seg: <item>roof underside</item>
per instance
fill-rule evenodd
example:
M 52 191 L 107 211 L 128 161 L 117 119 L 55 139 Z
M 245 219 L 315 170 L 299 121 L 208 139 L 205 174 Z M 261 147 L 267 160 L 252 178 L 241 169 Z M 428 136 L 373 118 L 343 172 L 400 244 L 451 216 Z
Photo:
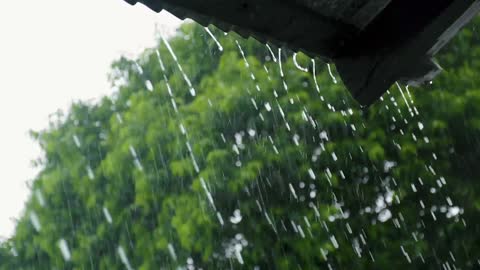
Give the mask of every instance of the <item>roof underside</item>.
M 362 29 L 370 23 L 388 4 L 392 0 L 294 0 L 296 3 L 314 11 L 320 15 L 340 21 L 347 24 L 354 25 L 357 29 Z
M 480 0 L 124 0 L 132 4 L 141 2 L 157 12 L 164 9 L 182 19 L 189 18 L 205 26 L 212 24 L 224 31 L 234 31 L 245 37 L 253 37 L 264 43 L 268 42 L 280 46 L 284 46 L 296 51 L 302 51 L 313 57 L 321 57 L 335 63 L 344 83 L 356 99 L 363 105 L 369 105 L 377 99 L 396 81 L 403 81 L 413 85 L 431 80 L 441 69 L 431 60 L 435 53 L 440 49 L 458 32 L 460 28 L 473 18 L 480 9 Z

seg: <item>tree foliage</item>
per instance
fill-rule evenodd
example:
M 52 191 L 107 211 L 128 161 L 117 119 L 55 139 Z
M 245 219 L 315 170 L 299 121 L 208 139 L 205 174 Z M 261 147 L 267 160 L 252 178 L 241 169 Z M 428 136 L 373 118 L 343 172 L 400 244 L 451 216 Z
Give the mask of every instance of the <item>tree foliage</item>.
M 169 41 L 160 40 L 157 48 L 148 49 L 136 60 L 121 58 L 113 64 L 110 79 L 116 92 L 96 103 L 75 103 L 66 115 L 61 115 L 45 130 L 32 133 L 44 150 L 44 157 L 36 162 L 42 169 L 32 185 L 32 192 L 14 235 L 0 250 L 0 269 L 174 269 L 178 267 L 212 269 L 236 268 L 265 269 L 400 269 L 469 269 L 478 265 L 480 239 L 478 186 L 480 151 L 480 80 L 476 74 L 479 69 L 480 44 L 474 25 L 461 33 L 439 59 L 448 70 L 430 85 L 416 90 L 395 85 L 373 107 L 361 109 L 340 83 L 335 83 L 335 69 L 304 55 L 268 47 L 253 40 L 210 28 L 224 50 L 197 24 L 184 24 Z

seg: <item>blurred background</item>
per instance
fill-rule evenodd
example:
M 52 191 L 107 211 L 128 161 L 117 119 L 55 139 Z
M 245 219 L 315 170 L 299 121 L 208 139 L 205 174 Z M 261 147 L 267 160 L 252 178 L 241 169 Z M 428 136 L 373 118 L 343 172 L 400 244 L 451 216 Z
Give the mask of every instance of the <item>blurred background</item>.
M 0 121 L 3 125 L 0 144 L 3 153 L 0 157 L 0 230 L 0 236 L 9 237 L 13 233 L 14 221 L 19 215 L 28 194 L 26 183 L 32 180 L 38 171 L 31 166 L 31 160 L 37 159 L 41 154 L 40 148 L 31 139 L 28 132 L 32 129 L 39 130 L 48 126 L 49 116 L 58 109 L 66 110 L 74 100 L 96 100 L 104 95 L 112 93 L 112 88 L 107 78 L 111 63 L 122 55 L 135 58 L 144 48 L 156 45 L 155 31 L 163 31 L 167 36 L 172 34 L 182 21 L 165 12 L 156 14 L 142 5 L 131 6 L 124 1 L 112 0 L 63 1 L 57 0 L 45 1 L 1 1 L 0 6 L 0 35 L 2 41 L 0 47 Z

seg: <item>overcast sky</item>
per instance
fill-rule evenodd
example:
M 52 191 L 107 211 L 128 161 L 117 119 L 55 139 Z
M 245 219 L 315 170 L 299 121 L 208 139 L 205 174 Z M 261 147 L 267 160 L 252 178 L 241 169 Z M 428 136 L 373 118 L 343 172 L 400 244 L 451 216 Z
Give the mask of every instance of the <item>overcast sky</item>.
M 179 20 L 167 13 L 157 14 L 139 4 L 133 7 L 120 0 L 3 0 L 0 3 L 0 187 L 0 236 L 7 237 L 13 233 L 14 225 L 12 218 L 19 216 L 29 191 L 24 182 L 35 177 L 36 170 L 30 166 L 31 161 L 40 155 L 40 148 L 27 136 L 30 129 L 39 130 L 48 126 L 48 115 L 60 108 L 66 110 L 73 100 L 97 98 L 111 92 L 107 79 L 110 63 L 121 55 L 133 56 L 139 53 L 144 48 L 153 46 L 155 42 L 154 38 L 155 24 L 162 31 L 170 32 L 180 24 Z

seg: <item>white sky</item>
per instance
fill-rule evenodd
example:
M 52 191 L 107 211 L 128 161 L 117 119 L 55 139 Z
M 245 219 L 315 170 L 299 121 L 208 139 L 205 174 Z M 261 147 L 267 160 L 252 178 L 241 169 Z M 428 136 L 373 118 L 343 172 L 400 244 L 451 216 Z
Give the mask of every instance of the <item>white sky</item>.
M 154 31 L 156 22 L 160 30 L 170 31 L 179 25 L 180 21 L 168 13 L 157 14 L 139 4 L 133 7 L 121 0 L 0 0 L 0 187 L 0 237 L 8 237 L 14 232 L 14 223 L 12 218 L 18 217 L 28 196 L 26 181 L 34 178 L 36 170 L 30 166 L 32 160 L 40 156 L 40 149 L 28 136 L 29 129 L 39 130 L 48 126 L 48 115 L 59 109 L 67 109 L 73 100 L 97 98 L 111 92 L 107 79 L 110 63 L 121 55 L 137 55 L 142 49 L 155 45 Z

